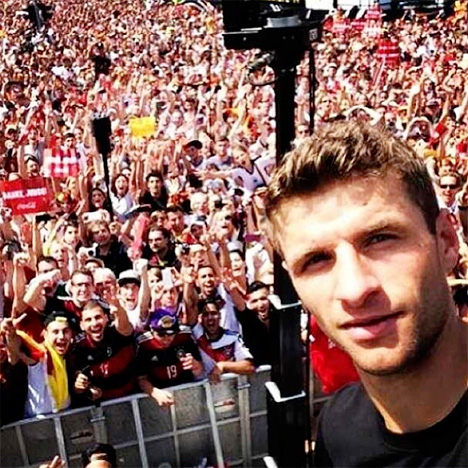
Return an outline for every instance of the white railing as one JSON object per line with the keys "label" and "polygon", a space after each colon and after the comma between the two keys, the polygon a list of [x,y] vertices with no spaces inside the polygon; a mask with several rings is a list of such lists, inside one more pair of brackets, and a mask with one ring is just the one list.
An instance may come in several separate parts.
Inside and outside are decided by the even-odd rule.
{"label": "white railing", "polygon": [[260,464],[260,460],[267,454],[267,424],[265,383],[270,379],[270,366],[261,366],[253,376],[226,375],[220,384],[212,385],[206,381],[170,388],[174,395],[175,403],[171,408],[160,408],[144,394],[137,394],[103,403],[96,406],[75,409],[17,422],[1,428],[0,467],[31,467],[36,466],[58,454],[66,461],[67,467],[81,467],[81,452],[95,442],[111,443],[116,448],[120,467],[196,467],[208,463],[219,466],[251,466]]}

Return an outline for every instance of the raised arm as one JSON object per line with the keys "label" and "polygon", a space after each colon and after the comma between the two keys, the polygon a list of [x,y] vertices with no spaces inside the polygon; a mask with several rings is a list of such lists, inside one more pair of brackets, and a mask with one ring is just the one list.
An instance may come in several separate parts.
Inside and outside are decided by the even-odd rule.
{"label": "raised arm", "polygon": [[128,336],[132,335],[134,331],[133,326],[130,321],[127,314],[126,310],[122,306],[116,294],[116,288],[114,285],[105,297],[105,299],[109,305],[111,315],[114,319],[114,324],[116,329],[120,334],[124,336]]}
{"label": "raised arm", "polygon": [[196,324],[198,319],[198,301],[199,297],[195,285],[195,274],[192,267],[187,265],[182,267],[181,276],[183,284],[183,301],[185,306],[186,312],[186,324],[192,326]]}
{"label": "raised arm", "polygon": [[140,275],[141,280],[141,284],[139,292],[139,297],[138,302],[140,310],[140,317],[142,321],[145,321],[148,316],[150,304],[151,296],[151,291],[149,286],[148,277],[148,263],[146,259],[140,259],[135,262],[135,268]]}

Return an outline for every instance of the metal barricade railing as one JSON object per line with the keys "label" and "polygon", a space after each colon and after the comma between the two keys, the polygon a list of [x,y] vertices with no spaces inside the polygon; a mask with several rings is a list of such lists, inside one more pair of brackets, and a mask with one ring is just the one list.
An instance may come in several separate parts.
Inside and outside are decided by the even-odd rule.
{"label": "metal barricade railing", "polygon": [[204,461],[222,467],[225,461],[230,466],[249,466],[258,465],[260,460],[267,454],[267,425],[265,383],[270,379],[270,366],[261,366],[253,376],[226,375],[220,384],[214,385],[204,381],[171,388],[176,403],[168,409],[159,407],[143,393],[103,403],[99,406],[75,409],[10,424],[1,429],[0,467],[27,467],[36,466],[58,454],[66,461],[68,467],[81,467],[81,452],[95,442],[109,442],[116,448],[120,467],[160,467],[202,466]]}

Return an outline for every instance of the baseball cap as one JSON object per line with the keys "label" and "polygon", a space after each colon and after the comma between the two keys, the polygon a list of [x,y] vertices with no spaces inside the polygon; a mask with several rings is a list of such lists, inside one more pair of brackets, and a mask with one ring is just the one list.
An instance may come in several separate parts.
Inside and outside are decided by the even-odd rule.
{"label": "baseball cap", "polygon": [[119,276],[118,281],[117,281],[119,286],[122,286],[129,283],[133,283],[139,285],[141,284],[141,280],[140,276],[136,271],[132,270],[127,270],[122,272]]}
{"label": "baseball cap", "polygon": [[70,313],[63,311],[53,311],[45,317],[44,322],[44,326],[46,327],[51,323],[57,321],[55,322],[65,323],[72,328],[76,327],[77,323],[76,319]]}
{"label": "baseball cap", "polygon": [[152,312],[149,318],[149,328],[154,331],[158,332],[162,334],[171,335],[176,334],[179,330],[179,326],[178,322],[177,317],[165,309],[160,308]]}
{"label": "baseball cap", "polygon": [[203,145],[202,144],[200,140],[195,139],[188,142],[185,146],[186,147],[194,147],[198,149],[201,149]]}
{"label": "baseball cap", "polygon": [[197,216],[193,218],[192,218],[189,223],[189,227],[191,230],[192,226],[198,226],[202,227],[206,226],[206,217],[202,216]]}

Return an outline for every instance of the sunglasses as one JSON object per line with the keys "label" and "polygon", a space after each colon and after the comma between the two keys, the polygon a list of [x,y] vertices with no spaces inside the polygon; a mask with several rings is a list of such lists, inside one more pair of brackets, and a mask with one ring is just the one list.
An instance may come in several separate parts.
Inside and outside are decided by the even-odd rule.
{"label": "sunglasses", "polygon": [[454,189],[458,188],[458,185],[447,184],[443,184],[443,186],[441,183],[440,188],[445,189]]}

